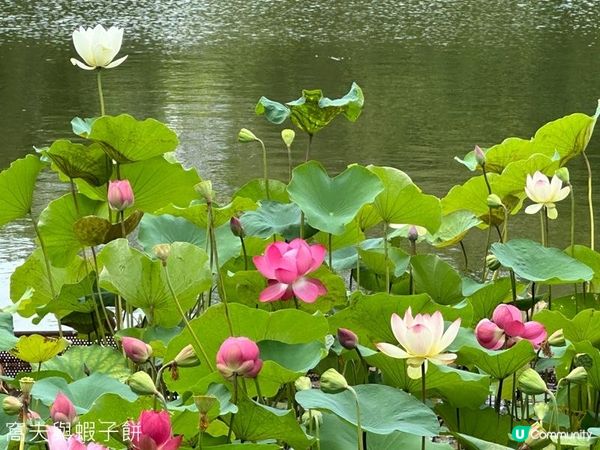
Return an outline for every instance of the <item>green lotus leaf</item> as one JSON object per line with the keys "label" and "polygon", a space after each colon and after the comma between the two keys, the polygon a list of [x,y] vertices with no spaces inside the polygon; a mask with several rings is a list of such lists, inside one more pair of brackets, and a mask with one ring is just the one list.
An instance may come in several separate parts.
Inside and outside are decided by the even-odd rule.
{"label": "green lotus leaf", "polygon": [[569,256],[564,252],[556,248],[546,247],[534,241],[526,239],[515,239],[504,243],[495,243],[491,245],[491,251],[502,265],[513,270],[517,276],[530,281],[543,284],[562,284],[589,281],[594,277],[593,269]]}
{"label": "green lotus leaf", "polygon": [[469,230],[481,224],[483,222],[475,216],[472,212],[465,210],[458,210],[442,216],[440,227],[433,235],[427,234],[425,238],[429,243],[438,248],[441,248],[457,244],[463,239]]}
{"label": "green lotus leaf", "polygon": [[[263,178],[251,180],[245,184],[233,194],[232,198],[239,197],[246,198],[256,202],[267,199],[266,193],[265,182]],[[271,200],[282,203],[289,203],[289,197],[286,190],[287,185],[279,180],[269,179],[269,193]]]}
{"label": "green lotus leaf", "polygon": [[296,203],[304,213],[308,224],[319,230],[336,235],[344,233],[345,226],[353,220],[363,205],[372,202],[383,189],[383,185],[379,178],[364,167],[357,165],[352,165],[334,178],[330,178],[322,165],[314,161],[310,161],[297,167],[293,170],[292,179],[288,187],[288,192],[292,201]]}
{"label": "green lotus leaf", "polygon": [[597,326],[600,319],[600,312],[593,309],[586,309],[581,311],[571,319],[569,319],[559,311],[544,310],[535,315],[535,320],[541,323],[545,326],[548,335],[562,328],[565,338],[572,342],[580,342],[586,340],[590,341],[593,345],[600,346],[600,327]]}
{"label": "green lotus leaf", "polygon": [[440,200],[435,196],[423,194],[420,190],[405,173],[395,168],[374,166],[370,165],[366,168],[379,177],[383,184],[384,188],[373,202],[374,209],[385,223],[418,225],[423,226],[433,233],[439,228],[441,220],[441,213]]}
{"label": "green lotus leaf", "polygon": [[43,165],[39,158],[33,155],[26,156],[11,163],[10,167],[0,172],[0,190],[3,194],[0,197],[0,227],[1,227],[12,221],[25,216],[30,212],[32,204],[33,194],[37,177]]}
{"label": "green lotus leaf", "polygon": [[103,150],[101,144],[93,144],[89,146],[72,143],[71,141],[62,139],[54,142],[49,149],[44,152],[51,160],[56,167],[66,176],[72,179],[80,178],[94,186],[100,186],[104,184],[109,180],[112,173],[112,164]]}
{"label": "green lotus leaf", "polygon": [[363,92],[357,84],[353,83],[349,92],[343,98],[332,100],[324,96],[320,89],[302,91],[302,97],[294,101],[283,104],[261,97],[255,109],[256,115],[264,115],[272,123],[281,125],[289,116],[293,124],[310,135],[313,135],[329,124],[338,114],[344,114],[348,120],[355,122],[361,114],[364,101]]}
{"label": "green lotus leaf", "polygon": [[89,346],[74,346],[68,349],[64,354],[42,364],[42,370],[59,371],[68,375],[72,380],[76,380],[85,378],[91,374],[96,373],[103,374],[107,376],[121,381],[125,381],[131,373],[128,367],[125,359],[121,353],[112,348],[95,345]]}
{"label": "green lotus leaf", "polygon": [[414,284],[416,293],[424,293],[429,294],[434,301],[440,304],[447,305],[459,303],[463,298],[462,291],[462,279],[459,273],[451,266],[436,255],[416,255],[411,258],[411,262]]}
{"label": "green lotus leaf", "polygon": [[38,364],[49,360],[65,350],[69,344],[67,340],[63,338],[54,339],[36,334],[25,336],[21,336],[18,340],[14,348],[10,353],[17,358],[32,364]]}
{"label": "green lotus leaf", "polygon": [[590,291],[594,293],[600,293],[600,253],[597,252],[588,247],[581,245],[575,245],[566,249],[565,248],[565,253],[591,268],[594,272],[594,275],[589,285],[590,287]]}
{"label": "green lotus leaf", "polygon": [[[254,211],[249,211],[243,214],[240,219],[246,234],[250,236],[256,236],[262,238],[269,238],[275,235],[280,235],[288,241],[300,237],[301,219],[301,211],[297,204],[291,203],[280,203],[266,200],[261,202],[260,208]],[[305,223],[304,236],[305,238],[309,237],[317,231]]]}
{"label": "green lotus leaf", "polygon": [[459,363],[475,366],[483,372],[498,380],[506,378],[519,370],[534,358],[536,354],[532,344],[526,340],[522,340],[509,349],[497,351],[488,350],[482,347],[463,346],[458,352],[459,358]]}
{"label": "green lotus leaf", "polygon": [[[426,406],[413,396],[402,391],[388,386],[373,384],[354,386],[360,406],[360,420],[363,430],[377,434],[386,435],[398,431],[420,436],[436,436],[439,432],[439,425],[436,415]],[[296,400],[304,409],[316,409],[331,412],[353,425],[357,426],[357,411],[355,398],[351,392],[345,391],[335,394],[328,394],[316,389],[303,390],[296,393]]]}
{"label": "green lotus leaf", "polygon": [[[508,440],[511,430],[511,419],[509,415],[500,415],[492,407],[482,407],[480,405],[470,408],[462,408],[456,409],[455,405],[445,403],[436,405],[435,411],[444,419],[444,422],[452,432],[461,432],[469,435],[475,438],[499,444],[508,444]],[[461,422],[457,422],[457,415],[459,416]],[[494,447],[481,447],[486,449]]]}
{"label": "green lotus leaf", "polygon": [[179,142],[175,133],[164,124],[154,119],[149,118],[142,121],[138,120],[127,114],[122,114],[117,116],[103,116],[95,120],[87,137],[88,139],[101,144],[108,156],[119,163],[127,163],[146,160],[175,150]]}

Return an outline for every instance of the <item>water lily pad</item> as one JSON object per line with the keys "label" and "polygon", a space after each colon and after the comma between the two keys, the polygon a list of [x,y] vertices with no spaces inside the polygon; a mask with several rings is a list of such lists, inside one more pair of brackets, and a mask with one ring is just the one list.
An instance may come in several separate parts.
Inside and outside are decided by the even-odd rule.
{"label": "water lily pad", "polygon": [[16,219],[23,217],[29,213],[31,209],[33,194],[37,177],[43,165],[37,156],[27,155],[25,158],[19,159],[11,163],[10,167],[0,172],[0,190],[2,194],[0,197],[0,227]]}
{"label": "water lily pad", "polygon": [[15,357],[27,362],[34,364],[41,363],[49,360],[65,350],[69,344],[67,340],[63,338],[54,339],[36,334],[31,335],[20,337],[11,353]]}
{"label": "water lily pad", "polygon": [[94,144],[87,146],[80,144],[75,144],[68,140],[61,139],[54,142],[49,149],[44,152],[64,175],[72,179],[80,178],[94,186],[100,186],[104,184],[109,180],[112,173],[112,164],[103,150],[101,144]]}

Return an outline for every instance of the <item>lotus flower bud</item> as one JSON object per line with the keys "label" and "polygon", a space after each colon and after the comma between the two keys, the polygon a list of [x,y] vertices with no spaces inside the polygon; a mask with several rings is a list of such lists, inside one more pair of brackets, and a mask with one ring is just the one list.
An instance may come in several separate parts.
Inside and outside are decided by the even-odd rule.
{"label": "lotus flower bud", "polygon": [[50,416],[55,424],[59,422],[67,424],[74,424],[77,418],[77,413],[73,404],[69,398],[61,392],[59,392],[56,397],[55,400],[50,409]]}
{"label": "lotus flower bud", "polygon": [[22,393],[23,397],[28,398],[31,393],[31,391],[35,382],[34,378],[28,377],[24,377],[19,380],[20,385],[20,389]]}
{"label": "lotus flower bud", "polygon": [[197,193],[201,195],[205,199],[207,203],[212,203],[214,198],[214,192],[212,189],[212,182],[209,180],[205,180],[195,185],[194,187]]}
{"label": "lotus flower bud", "polygon": [[323,392],[333,394],[341,392],[347,389],[349,386],[345,378],[338,372],[335,369],[331,368],[325,372],[321,375],[320,382],[320,387]]}
{"label": "lotus flower bud", "polygon": [[295,133],[294,130],[290,129],[285,129],[281,131],[281,136],[284,143],[288,148],[291,147],[295,137]]}
{"label": "lotus flower bud", "polygon": [[200,362],[194,349],[192,345],[188,344],[177,354],[173,361],[180,367],[194,367],[200,364]]}
{"label": "lotus flower bud", "polygon": [[495,194],[489,194],[487,198],[487,204],[489,208],[500,208],[504,206],[499,196]]}
{"label": "lotus flower bud", "polygon": [[238,141],[244,143],[258,141],[258,139],[254,134],[254,133],[247,129],[243,128],[239,131],[238,136]]}
{"label": "lotus flower bud", "polygon": [[142,371],[138,371],[130,376],[127,381],[127,384],[131,387],[132,391],[139,395],[154,395],[159,394],[152,379],[147,373]]}
{"label": "lotus flower bud", "polygon": [[563,331],[563,329],[558,329],[560,330],[557,330],[548,337],[547,341],[549,345],[554,346],[564,346],[566,343]]}
{"label": "lotus flower bud", "polygon": [[576,367],[564,378],[570,383],[579,384],[583,384],[587,381],[587,377],[588,375],[586,369],[583,367]]}
{"label": "lotus flower bud", "polygon": [[311,379],[305,376],[301,376],[296,380],[294,384],[297,391],[309,390],[312,389],[312,383]]}
{"label": "lotus flower bud", "polygon": [[555,175],[558,179],[567,184],[571,183],[570,182],[570,174],[568,168],[564,167],[563,167],[556,170]]}
{"label": "lotus flower bud", "polygon": [[2,408],[5,414],[11,416],[19,414],[23,408],[23,404],[19,398],[12,396],[6,396],[2,402]]}
{"label": "lotus flower bud", "polygon": [[474,153],[477,164],[478,164],[482,167],[484,167],[486,162],[486,158],[485,154],[481,148],[477,145],[476,145],[474,149]]}
{"label": "lotus flower bud", "polygon": [[242,224],[240,220],[236,217],[232,217],[230,220],[230,228],[233,235],[239,238],[243,238],[245,236]]}
{"label": "lotus flower bud", "polygon": [[489,270],[493,271],[497,270],[501,267],[501,263],[500,263],[495,255],[491,254],[488,254],[486,258],[486,265]]}
{"label": "lotus flower bud", "polygon": [[223,342],[216,356],[216,364],[217,368],[224,378],[229,379],[236,375],[248,378],[255,378],[258,374],[262,367],[263,362],[260,358],[260,351],[256,343],[245,337],[230,337]]}
{"label": "lotus flower bud", "polygon": [[527,368],[519,377],[518,380],[518,386],[520,390],[526,394],[531,395],[537,395],[542,394],[548,391],[546,384],[538,373],[538,372],[531,368]]}
{"label": "lotus flower bud", "polygon": [[322,425],[323,423],[323,415],[320,411],[311,409],[312,410],[307,410],[302,416],[301,418],[302,422],[305,426],[309,426],[311,422],[315,424]]}
{"label": "lotus flower bud", "polygon": [[418,240],[419,236],[418,230],[416,226],[412,225],[411,225],[408,230],[408,232],[407,236],[408,240],[412,242],[416,242]]}
{"label": "lotus flower bud", "polygon": [[356,348],[358,344],[358,337],[355,333],[348,329],[344,328],[339,328],[337,332],[337,337],[339,342],[341,346],[348,350],[352,350]]}
{"label": "lotus flower bud", "polygon": [[141,364],[146,362],[152,355],[152,347],[144,342],[136,338],[126,336],[121,339],[121,343],[125,354],[128,358],[137,364]]}
{"label": "lotus flower bud", "polygon": [[123,211],[134,204],[134,194],[131,186],[128,180],[113,180],[115,181],[110,181],[108,189],[108,202],[111,209],[118,211]]}
{"label": "lotus flower bud", "polygon": [[166,266],[166,262],[170,254],[171,248],[171,244],[165,243],[161,243],[163,244],[158,244],[153,247],[153,251],[156,257],[162,261],[164,266],[165,264]]}

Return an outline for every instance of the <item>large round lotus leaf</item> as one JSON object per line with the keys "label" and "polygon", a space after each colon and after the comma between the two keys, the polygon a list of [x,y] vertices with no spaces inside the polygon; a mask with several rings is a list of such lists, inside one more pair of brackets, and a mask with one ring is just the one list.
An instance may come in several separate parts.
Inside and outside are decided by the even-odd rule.
{"label": "large round lotus leaf", "polygon": [[415,289],[416,293],[428,293],[434,301],[440,304],[448,305],[458,303],[463,299],[462,290],[462,279],[459,273],[449,264],[436,255],[416,255],[411,258],[411,263]]}
{"label": "large round lotus leaf", "polygon": [[86,138],[101,143],[108,156],[120,163],[125,163],[146,160],[175,150],[179,142],[175,133],[164,124],[154,119],[149,118],[143,121],[137,120],[128,114],[123,114],[116,116],[104,116],[97,119],[93,122],[91,131]]}
{"label": "large round lotus leaf", "polygon": [[19,159],[11,163],[10,167],[0,172],[0,191],[2,194],[0,197],[0,227],[14,220],[22,217],[28,214],[31,209],[33,194],[37,177],[43,165],[37,156],[27,155],[25,158]]}
{"label": "large round lotus leaf", "polygon": [[42,336],[37,334],[26,336],[22,336],[20,337],[11,353],[14,357],[33,364],[45,362],[51,359],[66,349],[69,344],[67,340],[63,338],[56,339]]}
{"label": "large round lotus leaf", "polygon": [[330,178],[322,165],[314,161],[310,161],[295,168],[288,189],[291,200],[296,203],[305,214],[306,220],[310,225],[322,231],[337,235],[343,233],[346,225],[352,221],[363,205],[372,202],[383,189],[383,185],[379,178],[364,167],[357,165],[352,165],[334,178]]}
{"label": "large round lotus leaf", "polygon": [[92,373],[100,373],[124,382],[131,373],[122,354],[114,349],[109,347],[102,347],[98,345],[91,346],[74,346],[68,349],[64,354],[42,364],[43,370],[54,370],[63,372],[68,375],[74,380],[85,378]]}
{"label": "large round lotus leaf", "polygon": [[[249,211],[243,214],[240,219],[245,233],[250,236],[255,236],[263,238],[268,238],[274,235],[281,235],[288,241],[292,240],[300,236],[301,220],[301,211],[297,204],[291,203],[280,203],[266,200],[261,202],[261,206],[256,211]],[[304,238],[310,237],[317,231],[305,223]]]}
{"label": "large round lotus leaf", "polygon": [[475,216],[472,212],[465,210],[457,210],[442,217],[440,227],[433,235],[427,234],[425,239],[435,247],[441,248],[456,244],[462,240],[470,229],[481,224],[482,221]]}
{"label": "large round lotus leaf", "polygon": [[395,168],[374,166],[370,165],[367,169],[376,174],[383,183],[384,187],[373,203],[374,210],[380,215],[384,222],[399,224],[407,224],[423,226],[433,233],[439,228],[441,220],[441,213],[440,200],[435,196],[423,194],[420,190],[405,173]]}
{"label": "large round lotus leaf", "polygon": [[503,379],[516,372],[532,360],[536,354],[531,343],[526,340],[522,340],[509,349],[497,351],[488,350],[482,347],[476,347],[464,346],[458,351],[459,359],[459,363],[467,365],[474,365],[483,372],[496,379]]}
{"label": "large round lotus leaf", "polygon": [[[436,436],[439,432],[439,424],[433,411],[413,396],[402,391],[388,386],[373,384],[354,386],[360,406],[360,419],[363,430],[378,434],[386,435],[396,431],[422,436]],[[347,390],[337,394],[328,394],[316,389],[303,390],[296,393],[296,400],[304,409],[317,409],[332,412],[353,425],[357,426],[357,413],[355,396]]]}
{"label": "large round lotus leaf", "polygon": [[103,150],[101,144],[93,144],[89,146],[72,143],[71,141],[62,139],[54,142],[49,149],[43,152],[50,158],[54,164],[63,174],[72,179],[80,178],[94,186],[100,186],[106,183],[109,179],[112,173],[112,164]]}
{"label": "large round lotus leaf", "polygon": [[491,251],[502,265],[513,270],[517,276],[533,282],[545,284],[563,284],[590,281],[594,275],[593,269],[569,256],[564,252],[556,248],[546,247],[534,241],[526,239],[514,239],[504,244],[500,243],[491,244]]}

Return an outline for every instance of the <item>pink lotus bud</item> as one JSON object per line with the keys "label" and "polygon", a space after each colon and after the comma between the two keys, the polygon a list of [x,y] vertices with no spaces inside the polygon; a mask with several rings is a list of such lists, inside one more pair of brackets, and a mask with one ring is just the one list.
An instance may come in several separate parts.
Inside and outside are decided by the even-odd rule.
{"label": "pink lotus bud", "polygon": [[58,423],[73,424],[77,418],[77,414],[75,408],[73,404],[67,396],[61,392],[59,392],[56,397],[55,400],[50,409],[50,415],[54,423]]}
{"label": "pink lotus bud", "polygon": [[122,337],[121,342],[124,351],[126,356],[130,359],[137,364],[141,364],[146,362],[152,355],[152,350],[151,346],[140,340],[136,338],[130,337]]}
{"label": "pink lotus bud", "polygon": [[505,337],[504,330],[499,327],[493,322],[488,319],[482,319],[475,328],[475,334],[479,344],[488,349],[495,350],[501,349],[505,342]]}
{"label": "pink lotus bud", "polygon": [[179,449],[183,436],[173,437],[172,428],[168,411],[155,412],[157,411],[148,410],[141,413],[137,423],[130,421],[128,425],[130,432],[132,448],[137,449],[168,450],[175,450]]}
{"label": "pink lotus bud", "polygon": [[337,332],[337,336],[341,346],[348,350],[352,350],[356,348],[358,343],[358,338],[356,334],[350,330],[345,328],[339,328]]}
{"label": "pink lotus bud", "polygon": [[485,153],[483,151],[478,145],[476,145],[474,151],[475,158],[478,164],[482,167],[485,165],[486,161]]}
{"label": "pink lotus bud", "polygon": [[108,200],[110,208],[117,211],[123,211],[134,204],[134,193],[128,180],[117,180],[113,181],[110,181],[108,189]]}
{"label": "pink lotus bud", "polygon": [[258,374],[262,367],[263,361],[259,358],[260,352],[256,343],[245,337],[230,337],[224,341],[219,350],[216,357],[217,368],[222,375],[228,379],[236,375],[249,378],[255,378]]}
{"label": "pink lotus bud", "polygon": [[243,238],[244,236],[244,232],[242,224],[238,218],[233,216],[230,220],[230,228],[235,237]]}

